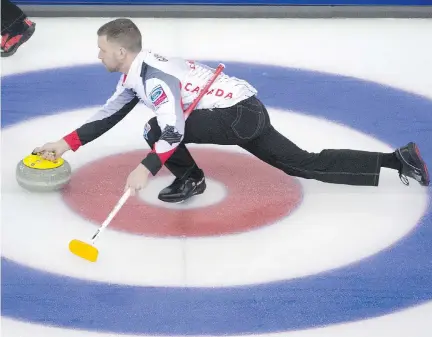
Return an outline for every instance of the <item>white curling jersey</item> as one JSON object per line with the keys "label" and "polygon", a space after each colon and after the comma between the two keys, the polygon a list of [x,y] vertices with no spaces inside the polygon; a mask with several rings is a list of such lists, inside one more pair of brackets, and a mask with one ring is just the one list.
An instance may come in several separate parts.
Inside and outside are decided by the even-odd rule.
{"label": "white curling jersey", "polygon": [[[173,82],[178,82],[174,88],[166,88],[173,94],[176,99],[180,99],[183,105],[185,111],[190,103],[191,104],[216,70],[202,63],[176,58],[169,59],[149,51],[142,51],[134,61],[129,72],[124,78],[123,86],[133,90],[142,98],[145,104],[155,111],[161,106],[155,96],[151,95],[153,88],[154,90],[153,82],[164,82],[169,85]],[[233,77],[227,75],[222,72],[202,98],[195,109],[204,109],[223,108],[232,106],[239,102],[256,94],[256,89],[246,81]],[[146,103],[146,99],[150,95],[150,101]]]}
{"label": "white curling jersey", "polygon": [[[134,60],[127,74],[122,75],[117,85],[115,93],[109,98],[101,109],[82,126],[64,138],[75,152],[79,147],[97,138],[110,129],[127,115],[138,102],[142,102],[154,112],[162,132],[161,136],[154,146],[150,155],[150,159],[146,158],[143,163],[154,175],[175,150],[184,137],[185,121],[184,113],[189,105],[193,102],[203,88],[211,78],[215,70],[201,63],[178,58],[167,58],[143,49]],[[195,108],[195,110],[221,108],[230,107],[256,94],[257,90],[247,82],[238,78],[229,76],[222,72],[213,83]]]}

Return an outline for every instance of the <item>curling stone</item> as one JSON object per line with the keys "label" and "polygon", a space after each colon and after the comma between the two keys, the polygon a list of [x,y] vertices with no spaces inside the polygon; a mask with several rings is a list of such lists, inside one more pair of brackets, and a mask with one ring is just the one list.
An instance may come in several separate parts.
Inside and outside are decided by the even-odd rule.
{"label": "curling stone", "polygon": [[31,154],[19,162],[16,168],[16,179],[19,185],[27,190],[34,192],[47,192],[59,190],[69,183],[72,173],[70,164],[62,158],[57,159],[54,161],[50,161],[43,158],[36,154]]}

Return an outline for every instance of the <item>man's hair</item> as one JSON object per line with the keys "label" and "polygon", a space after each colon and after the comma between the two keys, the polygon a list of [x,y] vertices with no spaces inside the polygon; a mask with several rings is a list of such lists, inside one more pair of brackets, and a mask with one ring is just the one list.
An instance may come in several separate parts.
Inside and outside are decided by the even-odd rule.
{"label": "man's hair", "polygon": [[141,51],[142,47],[142,37],[140,31],[136,25],[129,19],[124,18],[120,18],[109,22],[103,25],[99,28],[97,32],[98,36],[106,36],[108,41],[112,41],[116,42],[123,47],[128,50],[133,52],[137,52]]}

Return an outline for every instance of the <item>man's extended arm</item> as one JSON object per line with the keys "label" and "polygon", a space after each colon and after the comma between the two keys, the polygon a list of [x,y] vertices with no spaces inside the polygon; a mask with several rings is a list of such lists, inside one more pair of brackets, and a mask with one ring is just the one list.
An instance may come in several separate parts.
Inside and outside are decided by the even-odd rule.
{"label": "man's extended arm", "polygon": [[110,97],[101,109],[84,124],[63,138],[68,144],[71,150],[75,151],[80,147],[96,139],[108,131],[118,123],[135,107],[139,100],[133,91],[122,86],[123,76],[118,83],[115,93]]}

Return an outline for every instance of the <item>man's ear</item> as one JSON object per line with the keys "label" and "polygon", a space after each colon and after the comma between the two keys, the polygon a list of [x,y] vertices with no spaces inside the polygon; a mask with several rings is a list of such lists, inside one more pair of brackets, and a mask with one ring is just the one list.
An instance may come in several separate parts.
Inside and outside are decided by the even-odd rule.
{"label": "man's ear", "polygon": [[119,51],[119,55],[121,58],[125,58],[127,53],[126,49],[122,47],[120,47]]}

